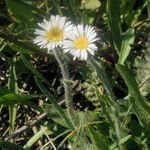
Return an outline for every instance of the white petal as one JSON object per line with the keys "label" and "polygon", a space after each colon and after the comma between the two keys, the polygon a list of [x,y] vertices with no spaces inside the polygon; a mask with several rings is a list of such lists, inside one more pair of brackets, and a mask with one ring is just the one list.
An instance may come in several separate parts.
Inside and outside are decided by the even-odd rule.
{"label": "white petal", "polygon": [[55,20],[55,16],[53,15],[51,15],[49,23],[50,21],[51,23],[51,25],[54,26]]}
{"label": "white petal", "polygon": [[70,51],[70,49],[64,49],[62,50],[66,53]]}
{"label": "white petal", "polygon": [[63,16],[60,20],[58,25],[62,28],[64,28],[65,22],[66,22],[66,18],[64,17]]}
{"label": "white petal", "polygon": [[84,60],[88,59],[87,58],[88,53],[87,52],[85,49],[83,52],[84,56]]}
{"label": "white petal", "polygon": [[37,29],[36,29],[34,33],[35,34],[43,36],[45,35],[45,31]]}
{"label": "white petal", "polygon": [[100,38],[95,38],[89,42],[92,43],[96,41],[100,40]]}
{"label": "white petal", "polygon": [[96,49],[97,48],[95,44],[90,44],[88,47],[92,49]]}
{"label": "white petal", "polygon": [[57,25],[59,25],[60,17],[59,15],[56,15],[55,22],[54,24]]}
{"label": "white petal", "polygon": [[87,48],[87,50],[90,54],[94,55],[94,51],[90,48]]}
{"label": "white petal", "polygon": [[73,31],[73,34],[77,37],[81,36],[80,35],[78,31],[77,27],[74,27],[72,33]]}
{"label": "white petal", "polygon": [[96,38],[96,33],[94,33],[88,37],[89,41],[89,42],[95,38]]}
{"label": "white petal", "polygon": [[84,33],[83,29],[83,25],[79,25],[77,26],[79,34],[82,36],[83,36],[83,31]]}

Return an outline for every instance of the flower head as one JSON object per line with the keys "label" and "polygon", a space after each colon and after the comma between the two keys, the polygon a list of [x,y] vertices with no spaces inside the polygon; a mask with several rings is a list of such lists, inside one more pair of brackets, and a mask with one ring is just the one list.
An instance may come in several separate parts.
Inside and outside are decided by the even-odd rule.
{"label": "flower head", "polygon": [[72,26],[70,21],[69,20],[68,22],[66,17],[62,17],[58,15],[54,16],[53,14],[48,21],[44,19],[42,23],[38,23],[40,29],[36,29],[34,33],[37,35],[33,41],[36,44],[42,48],[47,48],[48,50],[49,51],[54,49],[59,46],[62,46],[62,44],[66,37],[69,31],[70,29],[71,31]]}
{"label": "flower head", "polygon": [[87,26],[81,25],[77,25],[79,26],[74,26],[67,38],[64,42],[63,45],[64,52],[70,52],[74,57],[74,59],[79,58],[82,60],[86,60],[88,56],[88,53],[92,54],[93,55],[94,55],[94,51],[98,49],[97,48],[95,44],[93,43],[99,39],[99,38],[95,37],[97,36],[97,34],[93,27],[86,25]]}

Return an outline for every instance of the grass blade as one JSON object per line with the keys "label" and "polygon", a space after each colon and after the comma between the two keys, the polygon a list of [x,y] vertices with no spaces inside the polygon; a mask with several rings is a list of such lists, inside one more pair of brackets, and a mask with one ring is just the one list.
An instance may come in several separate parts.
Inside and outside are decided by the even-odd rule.
{"label": "grass blade", "polygon": [[139,104],[142,108],[143,106],[143,109],[149,113],[150,113],[150,108],[145,102],[143,99],[142,95],[141,95],[139,90],[138,87],[138,86],[135,79],[133,75],[128,69],[127,67],[117,64],[116,67],[119,72],[123,78],[131,94],[134,98],[135,99],[137,104]]}
{"label": "grass blade", "polygon": [[[8,83],[8,89],[13,92],[16,93],[18,93],[18,87],[17,80],[16,71],[15,62],[12,62],[11,66],[10,67],[10,77]],[[14,131],[14,127],[16,118],[17,110],[17,105],[12,105],[10,106],[9,107],[9,119],[10,133]]]}
{"label": "grass blade", "polygon": [[110,27],[112,32],[112,36],[114,41],[114,45],[116,49],[118,54],[119,54],[119,52],[121,48],[121,41],[122,43],[121,36],[121,26],[120,15],[119,0],[108,0],[107,3],[107,12],[109,24]]}
{"label": "grass blade", "polygon": [[119,58],[119,62],[117,63],[121,64],[125,64],[124,63],[128,56],[130,52],[131,48],[131,44],[133,44],[135,36],[135,32],[134,29],[129,29],[125,34],[122,42],[120,54]]}
{"label": "grass blade", "polygon": [[91,139],[94,144],[95,148],[95,150],[109,150],[108,146],[106,146],[106,145],[103,141],[103,139],[101,139],[98,133],[90,126],[89,125],[88,129],[90,136]]}
{"label": "grass blade", "polygon": [[29,100],[34,98],[38,98],[44,96],[41,94],[29,94],[31,95],[23,94],[10,93],[6,94],[0,97],[0,105],[12,105],[21,103],[22,104],[28,104]]}
{"label": "grass blade", "polygon": [[35,25],[36,20],[37,20],[36,16],[32,13],[32,11],[31,7],[24,2],[20,0],[6,0],[7,7],[9,8],[9,9],[16,17],[18,19],[29,25]]}
{"label": "grass blade", "polygon": [[138,86],[132,73],[125,67],[121,65],[116,65],[116,67],[119,72],[122,76],[131,94],[130,98],[129,96],[129,101],[132,105],[133,106],[133,110],[139,119],[141,124],[143,125],[145,132],[145,133],[147,136],[150,141],[150,137],[147,135],[150,135],[149,124],[150,126],[150,106],[146,103],[145,98],[141,95],[139,90],[138,87]]}

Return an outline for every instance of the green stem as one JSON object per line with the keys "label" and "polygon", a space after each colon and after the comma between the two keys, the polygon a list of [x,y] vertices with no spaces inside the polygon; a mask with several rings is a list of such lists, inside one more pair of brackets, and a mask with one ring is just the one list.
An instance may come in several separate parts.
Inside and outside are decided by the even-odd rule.
{"label": "green stem", "polygon": [[[91,66],[96,72],[106,91],[108,95],[108,96],[105,95],[103,96],[106,101],[111,107],[114,118],[114,127],[117,135],[118,141],[118,143],[120,139],[124,137],[123,132],[121,128],[121,123],[119,119],[119,115],[117,111],[116,102],[114,101],[115,99],[115,97],[113,93],[111,83],[105,71],[102,63],[101,62],[97,63],[91,55],[89,55],[88,62]],[[125,146],[124,144],[120,144],[119,146],[120,150],[125,150]]]}
{"label": "green stem", "polygon": [[72,93],[71,84],[70,82],[66,82],[70,80],[68,72],[67,64],[65,63],[62,57],[61,55],[60,57],[59,50],[60,49],[56,49],[54,50],[53,51],[53,52],[58,63],[60,67],[63,77],[63,82],[65,93],[65,100],[68,112],[68,116],[73,123],[73,117],[75,114],[74,115],[73,102]]}

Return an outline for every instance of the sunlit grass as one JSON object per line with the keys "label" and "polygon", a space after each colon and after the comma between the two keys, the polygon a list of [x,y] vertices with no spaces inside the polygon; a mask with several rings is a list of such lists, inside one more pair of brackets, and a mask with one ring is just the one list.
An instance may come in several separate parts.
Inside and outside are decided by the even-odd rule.
{"label": "sunlit grass", "polygon": [[[42,0],[35,1],[26,0],[5,0],[0,3],[0,99],[0,146],[4,149],[64,149],[69,148],[75,150],[99,150],[116,149],[120,150],[141,149],[149,150],[150,145],[150,106],[149,102],[150,98],[150,36],[149,32],[150,26],[150,4],[149,0],[134,1],[116,0]],[[67,30],[61,27],[61,23],[66,23],[70,21],[74,28]],[[49,18],[52,16],[60,15],[53,20]],[[66,17],[65,22],[61,21],[62,17]],[[47,29],[48,24],[51,28]],[[42,29],[38,30],[42,25]]]}

